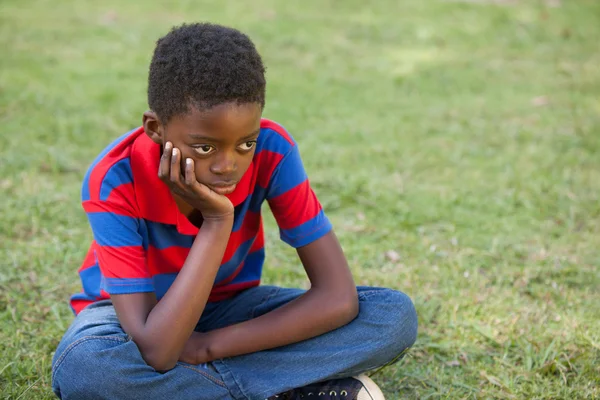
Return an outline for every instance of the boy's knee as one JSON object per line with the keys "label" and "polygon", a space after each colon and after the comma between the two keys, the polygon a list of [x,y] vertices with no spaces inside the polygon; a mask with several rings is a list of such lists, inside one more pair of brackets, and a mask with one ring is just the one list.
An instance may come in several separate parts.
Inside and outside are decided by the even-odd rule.
{"label": "boy's knee", "polygon": [[418,327],[418,318],[414,304],[408,295],[398,291],[392,291],[397,301],[399,312],[399,326],[398,328],[403,338],[403,344],[405,350],[410,347],[416,342]]}
{"label": "boy's knee", "polygon": [[127,343],[120,338],[102,337],[83,337],[69,345],[63,353],[56,355],[52,373],[52,389],[57,396],[62,399],[96,399],[105,398],[111,387],[118,385],[121,378],[120,374],[115,372],[120,370],[113,363],[120,362],[114,358],[111,363],[110,349]]}
{"label": "boy's knee", "polygon": [[53,367],[52,388],[58,397],[64,399],[142,399],[168,399],[175,398],[182,399],[197,398],[198,393],[204,393],[206,398],[217,399],[229,399],[229,392],[223,381],[211,371],[192,367],[178,367],[165,373],[158,372],[145,363],[135,343],[125,335],[113,336],[87,336],[70,343],[61,354],[56,356]]}
{"label": "boy's knee", "polygon": [[410,297],[403,293],[392,289],[385,289],[382,293],[387,312],[385,324],[385,331],[380,333],[383,346],[388,354],[400,355],[415,343],[417,336],[418,325],[416,309]]}

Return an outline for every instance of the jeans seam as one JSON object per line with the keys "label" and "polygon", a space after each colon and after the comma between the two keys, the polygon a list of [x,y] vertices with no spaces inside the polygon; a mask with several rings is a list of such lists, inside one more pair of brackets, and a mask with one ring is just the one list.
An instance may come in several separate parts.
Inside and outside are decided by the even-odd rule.
{"label": "jeans seam", "polygon": [[370,290],[368,291],[364,291],[358,292],[358,296],[359,300],[365,300],[373,296],[374,295],[380,294],[383,292],[380,290]]}
{"label": "jeans seam", "polygon": [[75,347],[87,341],[94,339],[106,340],[118,342],[125,343],[129,340],[114,336],[98,336],[90,335],[81,338],[70,344],[63,352],[59,357],[56,363],[52,369],[52,381],[54,378],[65,358]]}
{"label": "jeans seam", "polygon": [[[241,395],[247,399],[250,399],[242,389],[242,386],[238,382],[236,378],[224,361],[222,358],[221,360],[217,360],[216,365],[220,365],[222,367],[221,368],[225,369],[225,373],[223,377],[229,376],[232,382]],[[235,397],[231,390],[231,388],[227,387],[228,391],[229,390],[233,397]]]}
{"label": "jeans seam", "polygon": [[251,311],[249,317],[251,319],[255,318],[256,311],[257,309],[265,304],[279,292],[281,288],[279,287],[275,287],[274,290],[273,290],[266,294],[262,301],[255,306]]}
{"label": "jeans seam", "polygon": [[178,362],[177,365],[181,366],[181,367],[189,369],[194,371],[198,373],[204,377],[210,380],[216,384],[222,387],[227,388],[226,384],[222,381],[216,378],[215,378],[206,372],[196,368],[191,365],[183,364],[185,363]]}

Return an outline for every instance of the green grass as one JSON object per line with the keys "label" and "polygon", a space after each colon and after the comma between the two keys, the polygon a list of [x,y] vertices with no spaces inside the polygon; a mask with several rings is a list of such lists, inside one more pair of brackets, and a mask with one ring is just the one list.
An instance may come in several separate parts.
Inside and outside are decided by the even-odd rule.
{"label": "green grass", "polygon": [[[50,367],[52,353],[73,318],[66,301],[80,287],[76,272],[92,237],[79,204],[80,181],[91,160],[112,139],[140,123],[144,111],[147,68],[155,40],[176,23],[207,20],[239,27],[254,39],[268,66],[268,98],[265,116],[285,124],[299,142],[309,176],[338,233],[358,283],[401,288],[415,300],[420,320],[419,340],[406,359],[374,376],[389,398],[600,399],[600,83],[600,3],[594,0],[512,1],[376,1],[369,5],[353,0],[291,2],[267,0],[249,2],[171,1],[124,2],[5,0],[0,3],[0,116],[2,144],[0,151],[0,398],[51,398]],[[279,243],[272,218],[266,212],[268,252],[264,283],[306,287],[306,279],[293,251]]]}

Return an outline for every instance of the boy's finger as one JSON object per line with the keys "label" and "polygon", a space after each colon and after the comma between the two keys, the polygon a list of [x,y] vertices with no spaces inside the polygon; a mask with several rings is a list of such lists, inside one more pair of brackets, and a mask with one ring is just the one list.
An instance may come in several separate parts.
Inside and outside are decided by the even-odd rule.
{"label": "boy's finger", "polygon": [[210,199],[211,193],[212,192],[209,187],[196,181],[193,187],[194,188],[194,192],[204,201]]}
{"label": "boy's finger", "polygon": [[185,161],[185,170],[184,174],[185,184],[197,195],[202,199],[205,200],[211,196],[211,190],[207,186],[202,184],[197,181],[195,174],[195,164],[193,159],[187,158]]}
{"label": "boy's finger", "polygon": [[186,159],[185,168],[185,182],[187,186],[193,187],[196,182],[196,179],[194,171],[194,163],[193,159],[189,158]]}
{"label": "boy's finger", "polygon": [[192,158],[187,158],[185,165],[185,182],[188,187],[197,195],[202,199],[206,199],[209,194],[210,196],[210,189],[206,186],[198,182],[195,175],[194,162]]}
{"label": "boy's finger", "polygon": [[168,179],[170,172],[170,166],[172,150],[172,142],[166,142],[163,149],[163,153],[160,161],[158,174],[159,178],[164,179]]}
{"label": "boy's finger", "polygon": [[180,153],[179,149],[173,147],[172,151],[170,169],[170,181],[174,183],[180,183],[180,178],[181,174],[180,167]]}

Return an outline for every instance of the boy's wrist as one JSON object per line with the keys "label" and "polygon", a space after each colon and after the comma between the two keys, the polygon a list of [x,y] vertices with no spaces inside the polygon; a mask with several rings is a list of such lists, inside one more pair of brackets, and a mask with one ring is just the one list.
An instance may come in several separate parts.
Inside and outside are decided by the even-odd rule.
{"label": "boy's wrist", "polygon": [[232,224],[234,220],[234,213],[229,213],[231,214],[227,214],[218,216],[203,217],[203,221],[202,225],[218,226],[226,224]]}
{"label": "boy's wrist", "polygon": [[193,332],[186,343],[178,360],[193,365],[209,362],[215,359],[212,355],[211,350],[211,346],[209,342],[211,339],[209,333]]}
{"label": "boy's wrist", "polygon": [[230,233],[233,226],[234,219],[233,214],[225,216],[216,218],[204,219],[199,233],[200,234],[203,232]]}
{"label": "boy's wrist", "polygon": [[214,336],[209,332],[205,333],[200,333],[199,340],[197,341],[198,345],[196,349],[196,355],[197,363],[205,363],[210,362],[218,358],[214,353],[215,346],[214,345]]}
{"label": "boy's wrist", "polygon": [[213,216],[203,217],[204,219],[204,223],[217,223],[215,224],[222,223],[226,223],[233,222],[234,218],[234,213],[232,212],[233,213],[217,216]]}

